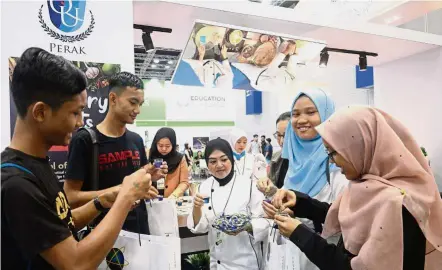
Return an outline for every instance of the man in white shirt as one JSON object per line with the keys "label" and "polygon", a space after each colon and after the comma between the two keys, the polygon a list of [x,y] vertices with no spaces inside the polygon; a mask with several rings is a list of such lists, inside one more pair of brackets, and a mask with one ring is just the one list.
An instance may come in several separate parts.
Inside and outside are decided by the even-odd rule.
{"label": "man in white shirt", "polygon": [[258,141],[258,137],[259,137],[256,133],[253,137],[253,139],[250,145],[249,151],[248,152],[254,155],[261,153],[261,149],[260,144]]}

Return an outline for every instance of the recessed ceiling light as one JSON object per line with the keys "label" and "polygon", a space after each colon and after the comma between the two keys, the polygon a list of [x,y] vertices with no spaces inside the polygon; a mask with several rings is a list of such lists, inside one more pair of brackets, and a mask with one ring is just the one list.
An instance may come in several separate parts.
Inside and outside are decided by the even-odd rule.
{"label": "recessed ceiling light", "polygon": [[173,64],[174,63],[173,60],[169,60],[168,63],[169,64]]}
{"label": "recessed ceiling light", "polygon": [[159,63],[160,62],[159,59],[154,59],[153,62],[155,63]]}
{"label": "recessed ceiling light", "polygon": [[169,69],[171,67],[167,65],[166,64],[165,69]]}
{"label": "recessed ceiling light", "polygon": [[158,66],[154,64],[151,65],[152,68],[156,68]]}

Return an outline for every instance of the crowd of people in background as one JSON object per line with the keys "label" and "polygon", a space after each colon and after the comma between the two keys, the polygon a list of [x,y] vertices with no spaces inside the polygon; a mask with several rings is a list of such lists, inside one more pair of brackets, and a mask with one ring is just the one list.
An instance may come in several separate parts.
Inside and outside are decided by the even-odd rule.
{"label": "crowd of people in background", "polygon": [[[194,195],[192,208],[187,218],[187,226],[193,233],[208,233],[210,269],[253,270],[267,269],[265,263],[271,251],[268,247],[278,233],[286,242],[284,254],[290,254],[302,270],[372,270],[442,270],[442,200],[431,169],[419,146],[405,126],[386,112],[371,107],[349,106],[336,111],[332,97],[320,89],[302,90],[297,93],[290,108],[277,118],[274,136],[282,151],[274,152],[271,138],[255,134],[251,140],[243,130],[233,127],[227,139],[211,139],[202,151],[195,153],[188,143],[180,153],[175,130],[166,126],[157,131],[147,154],[141,136],[127,129],[127,125],[134,123],[144,99],[144,82],[135,75],[125,72],[114,75],[109,84],[109,111],[104,121],[93,128],[84,128],[82,112],[87,103],[86,76],[69,61],[38,48],[30,48],[23,53],[15,68],[10,91],[19,113],[11,143],[1,154],[2,236],[2,269],[96,269],[110,251],[122,229],[141,234],[149,234],[149,224],[144,201],[163,197],[175,200],[183,196],[189,188],[189,173],[195,166],[206,167],[209,173]],[[48,150],[55,145],[70,145],[66,180],[62,189],[47,159]],[[237,214],[245,216],[244,226],[233,232],[218,230],[214,221]]]}

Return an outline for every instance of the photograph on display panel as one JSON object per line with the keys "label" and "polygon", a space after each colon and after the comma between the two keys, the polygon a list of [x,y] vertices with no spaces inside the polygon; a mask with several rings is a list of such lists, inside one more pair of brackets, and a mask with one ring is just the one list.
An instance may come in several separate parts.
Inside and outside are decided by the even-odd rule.
{"label": "photograph on display panel", "polygon": [[274,6],[279,7],[291,9],[293,9],[298,5],[299,1],[300,0],[272,0],[268,1],[258,0],[247,0],[250,2],[266,5]]}
{"label": "photograph on display panel", "polygon": [[[90,127],[94,126],[101,122],[105,118],[108,108],[108,85],[109,85],[108,81],[111,76],[121,71],[120,65],[116,64],[73,61],[71,62],[86,74],[87,82],[87,105],[83,112],[83,117],[84,125]],[[53,146],[50,150],[48,155],[50,159],[50,163],[59,180],[64,180],[64,178],[67,162],[67,146]],[[10,121],[11,139],[15,127],[17,112],[13,99],[12,94],[10,94]],[[19,58],[20,57],[11,57],[8,59],[9,63],[9,82],[11,83],[13,76],[13,72]]]}
{"label": "photograph on display panel", "polygon": [[206,146],[209,141],[209,137],[193,137],[193,148],[197,150],[204,150]]}
{"label": "photograph on display panel", "polygon": [[296,37],[290,37],[279,34],[267,33],[263,31],[219,24],[211,22],[196,21],[194,25],[187,44],[183,52],[179,63],[172,79],[172,83],[180,85],[202,86],[214,88],[239,89],[244,90],[271,90],[280,85],[282,86],[292,83],[296,77],[296,69],[298,65],[302,65],[319,55],[321,50],[325,47],[325,43]]}

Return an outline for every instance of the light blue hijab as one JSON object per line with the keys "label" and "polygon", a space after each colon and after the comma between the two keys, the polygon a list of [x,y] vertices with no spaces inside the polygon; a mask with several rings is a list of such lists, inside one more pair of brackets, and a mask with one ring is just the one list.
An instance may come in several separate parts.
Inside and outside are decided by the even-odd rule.
{"label": "light blue hijab", "polygon": [[[284,182],[284,188],[302,192],[312,197],[316,196],[323,188],[327,183],[326,167],[328,158],[320,135],[311,140],[304,140],[298,137],[293,129],[290,123],[287,128],[283,146],[282,157],[289,160],[289,167]],[[301,95],[305,95],[311,99],[315,105],[319,113],[322,122],[329,118],[335,111],[335,107],[334,103],[328,94],[321,89],[313,89],[311,90],[301,91],[295,98],[291,108],[292,112],[295,103]],[[330,171],[337,170],[336,166],[330,164]]]}

